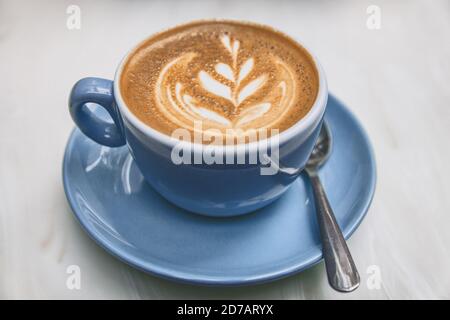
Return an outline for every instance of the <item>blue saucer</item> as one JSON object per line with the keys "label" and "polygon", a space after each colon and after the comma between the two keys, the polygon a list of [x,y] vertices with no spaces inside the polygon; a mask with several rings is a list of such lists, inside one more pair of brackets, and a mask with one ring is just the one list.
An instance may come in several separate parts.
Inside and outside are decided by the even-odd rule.
{"label": "blue saucer", "polygon": [[[71,134],[65,153],[63,172],[65,192],[75,215],[89,235],[110,253],[132,266],[160,277],[183,282],[208,285],[242,285],[266,282],[297,273],[319,262],[322,257],[320,241],[315,216],[312,194],[306,178],[301,176],[281,198],[269,206],[250,214],[232,218],[210,218],[190,213],[174,206],[161,197],[146,184],[126,148],[111,148],[99,146],[76,129]],[[376,177],[375,161],[369,140],[356,118],[334,97],[329,96],[326,117],[334,138],[333,154],[319,173],[338,221],[346,238],[350,237],[365,216],[374,193]]]}

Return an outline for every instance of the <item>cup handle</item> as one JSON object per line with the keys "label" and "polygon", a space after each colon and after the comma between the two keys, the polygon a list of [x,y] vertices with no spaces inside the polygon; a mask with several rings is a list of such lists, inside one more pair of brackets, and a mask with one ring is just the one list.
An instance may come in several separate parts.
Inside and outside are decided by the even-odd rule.
{"label": "cup handle", "polygon": [[[71,91],[69,99],[69,109],[72,118],[80,130],[88,137],[100,144],[111,147],[117,147],[125,145],[125,139],[121,124],[121,120],[115,106],[113,90],[113,82],[109,80],[100,78],[88,77],[80,80],[74,85]],[[91,109],[86,106],[87,103],[94,103],[101,106],[108,112],[112,119],[113,123],[101,118],[94,113]]]}

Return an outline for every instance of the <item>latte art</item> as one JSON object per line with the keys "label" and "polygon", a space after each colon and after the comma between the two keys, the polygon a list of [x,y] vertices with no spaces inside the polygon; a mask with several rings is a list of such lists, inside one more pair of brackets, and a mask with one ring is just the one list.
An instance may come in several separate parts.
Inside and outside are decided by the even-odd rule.
{"label": "latte art", "polygon": [[155,129],[169,135],[178,128],[188,129],[192,132],[196,130],[195,122],[202,122],[202,130],[215,129],[229,135],[231,129],[235,129],[237,134],[243,134],[250,129],[273,129],[284,130],[300,120],[309,110],[314,102],[318,88],[317,72],[311,57],[302,47],[287,37],[269,28],[251,24],[225,21],[208,21],[194,23],[172,29],[157,35],[148,40],[133,52],[125,65],[121,81],[121,94],[133,113],[144,122]]}
{"label": "latte art", "polygon": [[[224,34],[221,38],[224,49],[230,53],[231,65],[221,62],[214,65],[213,75],[204,70],[199,71],[197,79],[191,79],[188,83],[184,84],[179,81],[172,83],[169,75],[172,68],[176,68],[186,73],[191,62],[198,55],[194,53],[186,53],[170,62],[162,71],[156,84],[156,99],[159,110],[168,118],[181,127],[192,129],[194,121],[202,121],[216,128],[242,128],[254,121],[259,121],[258,128],[274,125],[278,118],[266,117],[263,122],[261,118],[268,112],[278,112],[279,118],[283,116],[283,111],[288,110],[293,101],[294,87],[294,79],[292,74],[284,63],[276,59],[272,60],[280,79],[278,84],[269,90],[262,90],[269,78],[268,73],[258,74],[254,71],[255,60],[252,56],[240,65],[238,63],[238,57],[240,45],[239,40],[231,40],[230,36]],[[193,86],[201,87],[205,95],[195,98],[185,89]],[[221,113],[215,111],[212,104],[204,101],[204,97],[211,99],[216,99],[218,103],[222,104]],[[278,110],[271,110],[273,105]],[[252,72],[257,75],[249,77]],[[246,103],[247,99],[252,103]]]}

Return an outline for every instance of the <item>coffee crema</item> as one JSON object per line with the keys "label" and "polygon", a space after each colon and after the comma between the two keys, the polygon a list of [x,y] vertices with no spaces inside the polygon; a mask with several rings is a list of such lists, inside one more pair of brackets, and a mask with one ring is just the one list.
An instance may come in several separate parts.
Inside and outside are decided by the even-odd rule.
{"label": "coffee crema", "polygon": [[318,72],[310,54],[296,42],[287,36],[266,26],[243,22],[214,20],[195,22],[179,26],[155,35],[146,40],[130,54],[124,65],[120,80],[121,95],[133,114],[150,127],[170,136],[176,129],[183,128],[192,132],[198,130],[196,124],[201,123],[201,130],[217,129],[224,134],[231,132],[245,133],[250,130],[277,129],[281,132],[292,126],[306,115],[313,105],[317,95],[319,85]]}

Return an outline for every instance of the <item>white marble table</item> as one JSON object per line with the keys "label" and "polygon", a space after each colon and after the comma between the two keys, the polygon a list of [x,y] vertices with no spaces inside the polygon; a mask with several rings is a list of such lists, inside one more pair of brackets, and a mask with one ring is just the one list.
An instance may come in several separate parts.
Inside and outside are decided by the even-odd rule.
{"label": "white marble table", "polygon": [[[195,298],[372,299],[450,298],[450,54],[450,3],[445,1],[317,1],[308,3],[297,1],[80,1],[3,1],[0,6],[0,298],[101,298],[134,299]],[[207,288],[176,284],[144,274],[116,260],[91,241],[72,216],[63,192],[61,177],[61,162],[66,141],[73,125],[67,110],[67,96],[73,83],[84,75],[112,78],[116,64],[129,48],[148,34],[177,23],[204,17],[248,19],[272,25],[302,39],[317,53],[327,73],[331,91],[349,105],[364,125],[373,142],[377,158],[378,180],[376,195],[367,217],[348,243],[362,275],[362,285],[356,292],[345,295],[335,292],[328,287],[323,264],[295,276],[269,284],[242,288]],[[81,9],[81,29],[67,29],[67,10],[72,3]],[[70,265],[80,266],[82,288],[70,290],[66,284]],[[377,5],[381,11],[380,29],[367,28],[368,5]]]}

